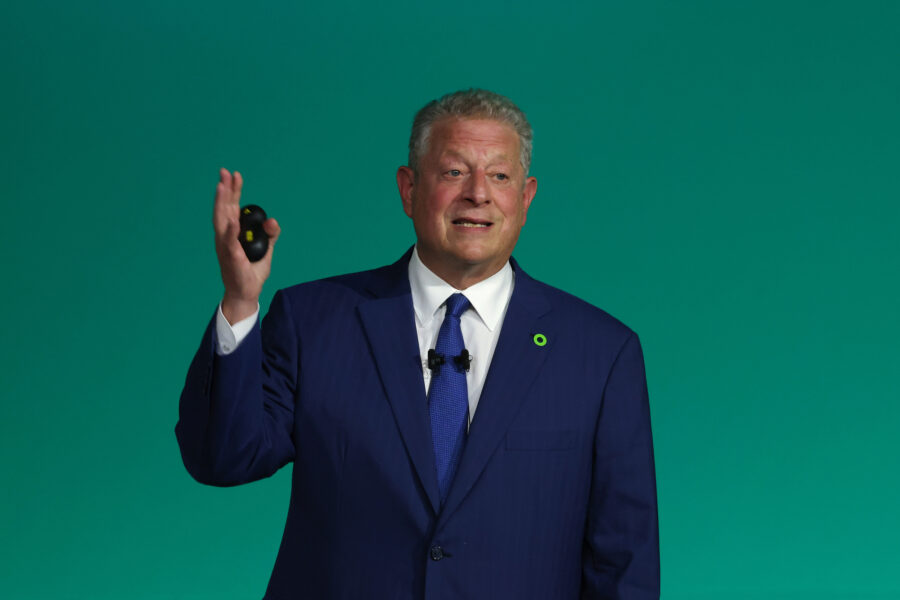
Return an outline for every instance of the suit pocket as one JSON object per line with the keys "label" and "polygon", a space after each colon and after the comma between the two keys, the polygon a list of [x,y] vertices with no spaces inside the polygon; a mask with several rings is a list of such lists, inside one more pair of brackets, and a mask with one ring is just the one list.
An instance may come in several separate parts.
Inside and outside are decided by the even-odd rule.
{"label": "suit pocket", "polygon": [[506,449],[516,451],[530,451],[565,450],[571,449],[575,444],[576,432],[569,430],[510,430],[506,437]]}

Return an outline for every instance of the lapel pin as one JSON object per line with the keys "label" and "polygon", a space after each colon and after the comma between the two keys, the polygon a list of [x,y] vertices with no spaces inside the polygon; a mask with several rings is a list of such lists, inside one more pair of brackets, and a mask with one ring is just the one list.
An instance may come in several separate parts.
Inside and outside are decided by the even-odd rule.
{"label": "lapel pin", "polygon": [[533,336],[534,343],[541,348],[547,344],[547,339],[545,335],[540,333],[538,333]]}

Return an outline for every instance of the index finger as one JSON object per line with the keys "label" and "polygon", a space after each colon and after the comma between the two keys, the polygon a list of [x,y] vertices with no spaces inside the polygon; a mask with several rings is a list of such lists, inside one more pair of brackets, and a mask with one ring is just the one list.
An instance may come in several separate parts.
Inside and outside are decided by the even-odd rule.
{"label": "index finger", "polygon": [[219,172],[220,176],[220,180],[216,187],[216,191],[213,220],[215,230],[217,234],[224,234],[229,222],[235,218],[239,213],[239,205],[234,196],[233,189],[233,179],[230,172],[223,167]]}
{"label": "index finger", "polygon": [[243,183],[243,179],[241,174],[237,170],[234,173],[232,184],[233,201],[239,208],[240,204],[240,199]]}

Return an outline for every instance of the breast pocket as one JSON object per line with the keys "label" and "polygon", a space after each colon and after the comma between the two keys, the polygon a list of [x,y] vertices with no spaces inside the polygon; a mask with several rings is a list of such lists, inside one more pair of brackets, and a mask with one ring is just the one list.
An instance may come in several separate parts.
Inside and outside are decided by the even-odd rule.
{"label": "breast pocket", "polygon": [[506,449],[512,451],[537,451],[568,450],[575,446],[576,432],[571,430],[509,430],[506,437]]}

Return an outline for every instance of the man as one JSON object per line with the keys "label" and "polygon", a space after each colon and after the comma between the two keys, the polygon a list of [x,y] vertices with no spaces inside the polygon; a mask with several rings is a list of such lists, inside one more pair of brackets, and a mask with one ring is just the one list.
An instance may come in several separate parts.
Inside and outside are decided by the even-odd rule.
{"label": "man", "polygon": [[489,599],[647,599],[659,596],[658,536],[653,455],[643,358],[636,334],[601,310],[530,278],[511,257],[538,183],[528,175],[532,134],[524,114],[507,98],[478,89],[448,95],[423,107],[414,120],[408,166],[398,168],[397,180],[404,211],[413,221],[417,242],[397,263],[379,269],[302,284],[277,292],[261,328],[257,323],[258,300],[280,229],[273,218],[264,224],[273,241],[262,262],[248,263],[237,240],[241,176],[222,170],[215,203],[214,227],[225,295],[188,372],[176,432],[186,467],[199,482],[229,486],[269,476],[288,462],[294,462],[291,501],[285,532],[265,598]]}

